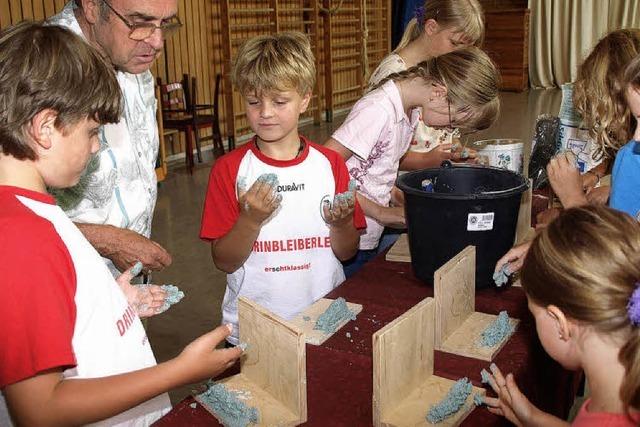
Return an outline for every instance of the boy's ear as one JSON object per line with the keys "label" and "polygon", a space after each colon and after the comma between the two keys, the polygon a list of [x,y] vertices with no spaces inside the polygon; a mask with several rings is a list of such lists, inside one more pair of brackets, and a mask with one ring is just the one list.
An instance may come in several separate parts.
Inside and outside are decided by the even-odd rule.
{"label": "boy's ear", "polygon": [[558,334],[559,339],[563,341],[567,341],[571,338],[572,332],[571,323],[565,315],[560,308],[554,305],[550,305],[546,307],[547,315],[553,319],[556,330]]}
{"label": "boy's ear", "polygon": [[440,28],[439,24],[434,19],[430,18],[425,21],[424,28],[425,33],[429,36],[433,36],[435,34],[439,32]]}
{"label": "boy's ear", "polygon": [[302,97],[302,101],[300,107],[300,114],[304,113],[307,109],[309,105],[311,98],[312,94],[313,93],[309,92]]}
{"label": "boy's ear", "polygon": [[52,144],[52,135],[57,131],[55,124],[58,114],[57,112],[51,109],[45,109],[40,111],[33,117],[28,126],[27,131],[28,135],[36,145],[36,150],[39,146],[44,149],[49,149]]}

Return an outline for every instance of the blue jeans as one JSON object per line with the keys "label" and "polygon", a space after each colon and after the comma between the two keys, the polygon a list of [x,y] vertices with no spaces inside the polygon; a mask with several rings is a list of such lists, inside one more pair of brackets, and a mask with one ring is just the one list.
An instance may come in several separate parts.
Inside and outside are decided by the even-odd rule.
{"label": "blue jeans", "polygon": [[362,268],[362,266],[379,254],[377,253],[377,249],[365,250],[359,250],[353,258],[349,260],[342,263],[345,275],[347,279],[354,275],[358,271]]}

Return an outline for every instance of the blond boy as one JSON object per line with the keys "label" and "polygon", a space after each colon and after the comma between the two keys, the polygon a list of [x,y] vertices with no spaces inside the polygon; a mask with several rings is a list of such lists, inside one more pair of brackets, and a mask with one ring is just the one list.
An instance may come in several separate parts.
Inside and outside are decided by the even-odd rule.
{"label": "blond boy", "polygon": [[[334,152],[314,143],[298,134],[299,116],[308,108],[315,79],[315,65],[308,39],[301,33],[287,32],[251,39],[240,49],[232,73],[233,82],[243,96],[248,123],[256,135],[246,144],[216,161],[211,172],[205,203],[200,237],[211,242],[213,264],[227,273],[227,287],[223,303],[223,322],[237,324],[237,298],[243,295],[285,318],[290,318],[333,289],[345,279],[340,261],[352,257],[357,248],[361,228],[365,226],[363,215],[349,187],[349,176],[343,160]],[[237,345],[237,327],[227,341]]]}

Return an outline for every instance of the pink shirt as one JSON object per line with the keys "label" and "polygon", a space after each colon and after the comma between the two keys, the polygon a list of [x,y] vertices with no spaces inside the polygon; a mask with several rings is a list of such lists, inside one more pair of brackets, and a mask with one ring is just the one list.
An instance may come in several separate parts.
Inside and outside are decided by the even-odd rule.
{"label": "pink shirt", "polygon": [[592,399],[589,399],[584,402],[572,424],[572,427],[635,427],[640,425],[640,414],[636,412],[632,414],[632,421],[625,414],[606,413],[602,412],[598,413],[588,411],[588,407]]}
{"label": "pink shirt", "polygon": [[[393,81],[389,81],[379,88],[368,93],[354,105],[344,123],[331,137],[354,153],[346,162],[351,177],[357,181],[359,191],[368,198],[383,206],[389,205],[391,191],[398,172],[400,159],[408,151],[415,125],[405,113],[397,86]],[[360,249],[366,250],[376,248],[384,227],[372,218],[366,216],[367,230],[360,240]]]}

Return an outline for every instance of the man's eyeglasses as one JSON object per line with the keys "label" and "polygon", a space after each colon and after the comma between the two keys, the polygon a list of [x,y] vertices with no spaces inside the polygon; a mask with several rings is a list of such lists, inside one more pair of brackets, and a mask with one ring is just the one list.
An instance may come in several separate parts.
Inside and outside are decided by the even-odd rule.
{"label": "man's eyeglasses", "polygon": [[155,31],[159,29],[165,39],[173,35],[182,27],[182,23],[177,16],[173,17],[170,21],[162,24],[158,26],[152,23],[143,22],[141,23],[132,23],[119,13],[105,0],[102,2],[107,5],[110,10],[130,29],[129,38],[136,41],[142,41],[152,36]]}

